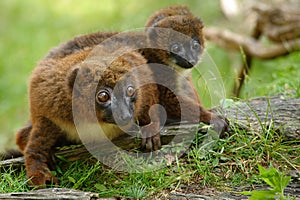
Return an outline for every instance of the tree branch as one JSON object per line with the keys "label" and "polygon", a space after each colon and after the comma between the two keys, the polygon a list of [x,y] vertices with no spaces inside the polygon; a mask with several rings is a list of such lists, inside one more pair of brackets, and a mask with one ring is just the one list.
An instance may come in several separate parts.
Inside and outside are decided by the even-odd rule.
{"label": "tree branch", "polygon": [[210,41],[218,45],[219,46],[229,50],[236,50],[238,51],[242,49],[249,55],[261,59],[270,59],[288,54],[294,51],[300,51],[300,39],[290,40],[283,43],[277,44],[273,44],[267,47],[262,44],[258,41],[254,40],[253,38],[234,33],[230,31],[217,28],[213,27],[207,27],[204,31],[205,38]]}

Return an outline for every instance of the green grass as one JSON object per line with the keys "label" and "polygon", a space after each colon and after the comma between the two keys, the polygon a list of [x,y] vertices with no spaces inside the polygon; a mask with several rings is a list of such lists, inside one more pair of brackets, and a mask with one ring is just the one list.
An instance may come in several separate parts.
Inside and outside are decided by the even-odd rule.
{"label": "green grass", "polygon": [[[196,15],[201,16],[206,26],[213,25],[222,25],[224,21],[217,5],[217,1],[204,1],[195,0],[187,1],[146,1],[132,0],[129,4],[127,0],[115,1],[106,0],[100,1],[87,1],[73,0],[52,1],[50,0],[38,1],[0,0],[0,128],[0,151],[8,147],[14,147],[14,134],[27,120],[29,116],[27,94],[27,87],[30,74],[36,63],[47,53],[49,49],[79,34],[89,33],[95,31],[117,31],[128,30],[142,27],[150,14],[157,9],[176,3],[188,5]],[[137,198],[142,198],[152,196],[160,192],[174,190],[182,185],[197,184],[203,187],[217,187],[221,190],[224,185],[229,183],[233,186],[257,184],[263,183],[258,176],[257,164],[268,166],[271,162],[275,168],[283,172],[300,168],[300,149],[298,141],[284,142],[282,136],[272,129],[264,129],[263,134],[245,132],[233,127],[232,135],[228,138],[217,141],[216,145],[205,154],[196,144],[186,156],[180,158],[170,166],[152,172],[142,173],[121,173],[104,166],[100,163],[89,160],[70,162],[61,161],[54,172],[61,182],[59,187],[65,187],[96,192],[103,196],[111,196],[116,195]],[[286,96],[300,97],[300,53],[296,52],[287,56],[268,61],[254,60],[251,72],[247,79],[242,91],[242,98],[273,95],[280,93]],[[230,97],[234,80],[242,61],[240,52],[230,53],[208,42],[207,47],[208,56],[193,73],[194,82],[206,106],[216,105],[222,97]],[[28,187],[24,167],[17,171],[13,168],[1,169],[0,193],[32,190]],[[216,75],[213,79],[208,79],[206,68],[211,66]],[[212,96],[204,90],[219,91]],[[210,80],[214,80],[207,85]]]}
{"label": "green grass", "polygon": [[[246,80],[246,87],[248,87],[243,90],[242,94],[244,98],[247,98],[255,96],[270,95],[275,95],[279,93],[288,96],[300,97],[300,66],[299,62],[300,56],[300,52],[298,51],[284,57],[280,57],[269,61],[254,60],[253,69],[249,75]],[[260,87],[256,86],[260,85]]]}
{"label": "green grass", "polygon": [[0,173],[1,171],[0,188],[0,193],[5,193],[19,191],[28,191],[29,189],[27,182],[28,182],[26,175],[25,169],[23,168],[21,168],[20,172],[19,170],[12,167],[7,167],[9,168],[1,168]]}
{"label": "green grass", "polygon": [[[202,140],[197,139],[187,154],[174,162],[170,165],[157,170],[141,173],[136,173],[120,172],[108,167],[93,159],[87,159],[69,162],[59,158],[56,168],[53,172],[60,180],[60,185],[54,187],[64,187],[86,191],[90,191],[98,193],[101,197],[118,196],[136,198],[149,198],[157,197],[169,191],[178,189],[183,185],[194,185],[198,188],[216,187],[220,190],[228,190],[228,187],[247,185],[255,185],[263,183],[259,175],[258,166],[261,165],[267,167],[271,164],[283,173],[287,173],[291,170],[299,170],[300,166],[300,148],[297,142],[284,142],[281,135],[271,129],[265,130],[262,134],[246,132],[233,127],[234,134],[227,138],[218,140],[213,148],[204,153],[201,148]],[[24,169],[23,166],[19,172],[15,168],[1,169],[2,175],[0,193],[33,190],[28,187]],[[129,167],[133,167],[131,162],[127,162]],[[144,164],[151,169],[151,165]]]}

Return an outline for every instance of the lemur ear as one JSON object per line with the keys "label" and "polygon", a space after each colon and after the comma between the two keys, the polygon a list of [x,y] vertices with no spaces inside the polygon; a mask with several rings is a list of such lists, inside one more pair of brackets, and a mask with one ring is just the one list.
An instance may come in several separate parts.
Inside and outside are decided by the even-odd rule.
{"label": "lemur ear", "polygon": [[79,66],[74,66],[76,67],[73,67],[70,71],[67,76],[67,86],[70,94],[72,94],[73,93],[74,85],[78,72],[80,68]]}

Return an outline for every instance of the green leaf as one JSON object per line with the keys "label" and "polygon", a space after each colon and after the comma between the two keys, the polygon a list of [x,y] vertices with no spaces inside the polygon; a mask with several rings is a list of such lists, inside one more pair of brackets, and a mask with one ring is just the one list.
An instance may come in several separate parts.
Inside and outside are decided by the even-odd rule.
{"label": "green leaf", "polygon": [[63,161],[68,162],[68,160],[64,157],[60,155],[55,155],[58,159]]}
{"label": "green leaf", "polygon": [[53,176],[57,176],[57,172],[55,171],[51,171],[51,173]]}
{"label": "green leaf", "polygon": [[99,191],[103,191],[107,190],[106,186],[104,184],[100,184],[98,183],[93,186]]}
{"label": "green leaf", "polygon": [[258,200],[269,199],[274,200],[279,198],[280,196],[280,199],[284,199],[284,190],[286,186],[287,186],[291,179],[291,177],[289,176],[283,177],[285,176],[272,166],[268,169],[266,169],[260,165],[258,165],[259,173],[260,171],[259,177],[263,180],[270,186],[273,188],[269,190],[256,190],[249,192],[242,192],[241,194],[247,195],[251,195],[250,200]]}
{"label": "green leaf", "polygon": [[73,177],[69,176],[68,175],[68,180],[73,183],[74,183],[75,185],[76,181]]}
{"label": "green leaf", "polygon": [[[58,164],[56,167],[56,169],[59,174],[63,174],[62,170]],[[55,176],[56,176],[56,175],[55,174]]]}
{"label": "green leaf", "polygon": [[251,195],[250,200],[273,200],[273,199],[275,200],[276,194],[276,192],[271,190],[253,190],[255,191],[245,192],[241,192],[241,194],[247,195]]}
{"label": "green leaf", "polygon": [[282,177],[282,182],[281,180],[283,190],[285,188],[286,188],[291,180],[291,176],[285,176],[287,177]]}
{"label": "green leaf", "polygon": [[258,165],[259,170],[261,179],[265,181],[268,185],[274,188],[276,188],[276,181],[273,179],[276,174],[278,174],[277,170],[273,167],[272,166],[268,169],[266,169],[260,165]]}

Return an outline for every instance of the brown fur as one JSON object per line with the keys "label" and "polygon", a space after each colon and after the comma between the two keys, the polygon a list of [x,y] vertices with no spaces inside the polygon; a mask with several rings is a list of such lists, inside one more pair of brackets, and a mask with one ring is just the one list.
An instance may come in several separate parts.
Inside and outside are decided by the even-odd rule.
{"label": "brown fur", "polygon": [[167,17],[179,15],[193,15],[189,8],[187,6],[183,5],[173,5],[159,10],[153,13],[148,19],[145,25],[145,27],[148,27],[155,26],[157,22],[158,22],[163,19]]}
{"label": "brown fur", "polygon": [[[210,124],[212,119],[216,119],[218,126],[226,126],[226,122],[217,116],[206,110],[201,104],[197,94],[192,86],[191,77],[189,73],[190,69],[184,69],[174,63],[169,57],[170,51],[166,50],[175,41],[179,40],[183,41],[192,38],[196,38],[204,49],[204,40],[202,31],[203,27],[202,21],[198,18],[190,15],[176,15],[172,16],[166,16],[153,24],[154,30],[147,29],[147,38],[149,43],[156,48],[152,49],[148,49],[143,52],[149,63],[159,63],[173,68],[175,70],[159,68],[154,77],[168,86],[174,86],[169,88],[160,85],[158,86],[160,93],[160,102],[166,110],[170,119],[178,120],[182,117],[181,109],[187,111],[190,118],[186,119],[187,121],[200,122],[199,121]],[[172,28],[172,31],[162,30],[155,30],[156,27],[161,28]],[[180,78],[177,73],[179,73],[185,77]],[[160,11],[153,16],[157,16]],[[167,11],[171,11],[168,8]],[[201,50],[199,57],[201,56]],[[195,110],[196,107],[199,110]],[[181,108],[179,102],[181,103]]]}
{"label": "brown fur", "polygon": [[[145,51],[145,56],[149,63],[158,63],[165,64],[172,67],[177,67],[173,63],[169,58],[170,51],[169,48],[171,44],[177,41],[183,41],[188,40],[192,38],[196,38],[200,43],[203,50],[204,46],[204,40],[202,31],[203,27],[202,21],[198,18],[193,16],[183,16],[178,15],[167,17],[163,19],[156,23],[154,27],[147,29],[147,37],[148,43],[152,45],[156,49],[149,49]],[[181,69],[179,65],[175,70]],[[171,32],[167,30],[171,28]],[[201,51],[199,55],[201,55]]]}
{"label": "brown fur", "polygon": [[47,59],[51,58],[54,59],[58,59],[63,58],[68,55],[75,53],[79,51],[90,50],[96,45],[99,44],[108,38],[118,33],[116,32],[104,32],[106,33],[100,32],[95,32],[97,33],[92,33],[87,35],[83,35],[77,36],[70,40],[50,50],[48,54],[47,54],[45,58]]}
{"label": "brown fur", "polygon": [[[104,46],[108,47],[105,40],[110,37],[116,35],[112,40],[116,44],[115,49],[124,46],[139,48],[150,44],[156,49],[140,49],[139,52],[147,59],[142,62],[140,56],[131,59],[137,62],[158,63],[169,67],[155,66],[151,68],[156,81],[160,82],[169,87],[169,88],[159,85],[153,85],[147,89],[143,89],[143,100],[136,103],[135,118],[145,126],[145,131],[155,128],[158,125],[151,126],[148,112],[151,105],[158,103],[164,107],[170,120],[178,121],[182,120],[182,114],[185,120],[192,122],[202,122],[214,125],[215,131],[225,131],[228,126],[227,121],[205,109],[202,105],[192,84],[189,69],[184,69],[180,66],[175,64],[169,57],[169,53],[168,48],[173,39],[180,39],[180,35],[173,36],[171,32],[161,32],[150,28],[170,28],[183,34],[198,39],[203,50],[204,42],[202,31],[203,25],[200,19],[191,15],[189,10],[185,7],[174,7],[163,9],[152,15],[146,24],[147,28],[147,32],[137,33],[126,33],[119,36],[114,33],[102,33],[100,32],[77,37],[53,49],[38,66],[32,74],[30,88],[30,101],[31,123],[33,124],[23,128],[17,133],[17,143],[25,155],[26,161],[26,168],[28,176],[32,178],[31,183],[35,185],[41,185],[51,181],[57,182],[57,179],[51,175],[48,165],[51,160],[51,149],[56,146],[61,137],[65,137],[76,142],[80,141],[74,130],[72,114],[71,97],[69,90],[70,84],[66,82],[67,76],[72,77],[72,72],[70,76],[71,67],[77,65],[87,58],[92,49],[95,49],[100,43]],[[113,86],[115,82],[124,71],[118,71],[119,67],[125,65],[116,62],[115,68],[109,74],[116,78],[104,80],[109,82]],[[159,134],[154,137],[143,139],[143,146],[147,142],[149,148],[160,146]],[[93,74],[100,74],[95,72],[98,68],[90,68]],[[97,115],[101,124],[101,111]],[[184,75],[180,78],[177,73]],[[117,136],[113,134],[110,139]],[[136,79],[143,79],[143,77],[139,77]]]}
{"label": "brown fur", "polygon": [[[189,69],[184,69],[173,62],[169,57],[170,51],[167,51],[172,43],[178,40],[183,41],[192,38],[198,40],[201,46],[200,57],[204,49],[203,24],[200,18],[194,16],[186,6],[170,6],[153,13],[146,22],[147,42],[157,48],[153,49],[146,49],[143,53],[149,63],[159,63],[173,68],[175,70],[158,68],[157,73],[154,73],[154,77],[159,81],[172,88],[167,88],[161,85],[158,85],[158,89],[160,93],[160,104],[166,109],[169,120],[186,120],[190,122],[202,122],[214,125],[214,130],[220,133],[228,130],[228,121],[220,116],[214,114],[203,107],[193,86]],[[181,74],[184,77],[179,77],[177,73]],[[164,28],[167,29],[161,31],[160,28]],[[166,31],[171,28],[174,31]],[[177,34],[179,33],[184,35]]]}
{"label": "brown fur", "polygon": [[[48,53],[45,58],[50,58],[57,59],[62,58],[78,51],[86,50],[90,50],[97,45],[111,37],[113,37],[117,40],[122,40],[121,43],[128,45],[136,45],[136,43],[142,42],[141,46],[145,46],[146,42],[146,33],[136,33],[132,32],[128,34],[127,38],[129,38],[129,42],[122,36],[118,38],[118,32],[96,32],[90,34],[77,36],[70,40],[52,49]],[[164,24],[156,24],[160,21],[168,17],[175,16],[183,16],[181,15],[193,16],[192,12],[191,12],[187,6],[183,5],[174,5],[162,9],[155,12],[149,17],[144,27],[153,27],[170,28],[182,33],[185,34],[191,28],[184,28],[180,30],[176,30],[182,25],[180,22],[168,25]],[[201,37],[201,41],[203,40],[202,31],[202,26],[201,28],[201,34],[199,34]],[[189,23],[193,23],[190,20]],[[147,59],[151,58],[146,57]]]}
{"label": "brown fur", "polygon": [[[74,66],[78,66],[83,73],[77,76],[82,84],[87,86],[82,93],[75,97],[74,101],[79,105],[92,104],[83,97],[95,92],[92,88],[97,84],[104,85],[113,87],[125,73],[134,68],[146,63],[146,61],[140,54],[132,52],[124,55],[115,60],[106,68],[107,63],[101,61],[99,65],[92,63],[83,64],[83,60],[93,59],[87,57],[91,55],[90,49],[73,53],[61,59],[45,59],[38,64],[31,77],[29,94],[30,106],[30,114],[31,124],[29,124],[18,132],[16,141],[25,157],[25,164],[28,178],[31,178],[30,184],[37,185],[43,185],[50,182],[58,183],[58,181],[51,173],[49,167],[51,164],[53,149],[62,142],[70,141],[75,143],[79,143],[80,139],[75,128],[72,110],[72,86],[74,77],[72,74],[74,70]],[[134,118],[141,126],[145,125],[149,126],[151,120],[148,114],[149,106],[157,103],[157,98],[156,85],[150,84],[137,90],[137,98],[135,104]],[[102,121],[102,110],[96,109],[96,114],[98,121],[93,121],[91,114],[91,110],[82,109],[79,107],[77,111],[81,113],[85,118],[85,123],[92,124],[99,123],[105,127],[107,123]],[[159,132],[158,134],[146,140],[152,149],[152,141],[156,148],[160,148]],[[108,131],[107,138],[112,139],[124,133],[120,129],[116,128],[113,134]],[[131,76],[136,80],[142,78],[147,80],[152,72],[146,70],[145,77],[137,77]],[[102,52],[97,51],[100,56],[107,55],[105,47]],[[86,106],[92,109],[92,106]],[[143,104],[147,105],[145,108]]]}

